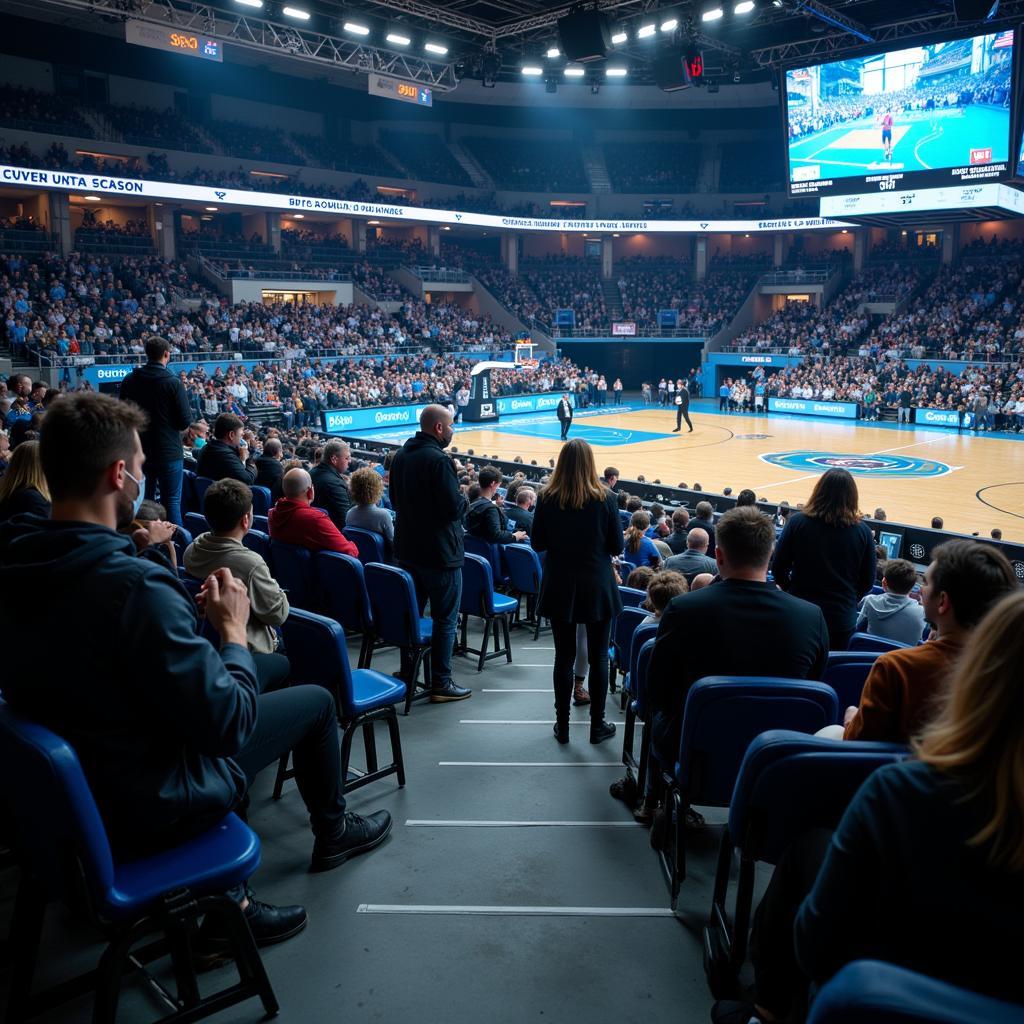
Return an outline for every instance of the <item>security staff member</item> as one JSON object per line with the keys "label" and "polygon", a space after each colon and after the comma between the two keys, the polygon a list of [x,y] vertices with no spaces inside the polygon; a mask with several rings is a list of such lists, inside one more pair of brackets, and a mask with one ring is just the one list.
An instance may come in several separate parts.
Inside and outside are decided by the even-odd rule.
{"label": "security staff member", "polygon": [[690,398],[690,393],[685,382],[679,386],[675,396],[676,414],[676,426],[672,432],[679,432],[681,429],[681,423],[684,418],[689,428],[688,432],[693,432],[693,426],[688,413]]}

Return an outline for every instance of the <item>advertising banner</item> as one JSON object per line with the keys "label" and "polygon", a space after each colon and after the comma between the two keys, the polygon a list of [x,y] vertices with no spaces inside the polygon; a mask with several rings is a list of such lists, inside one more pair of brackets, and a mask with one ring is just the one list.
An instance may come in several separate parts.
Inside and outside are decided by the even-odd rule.
{"label": "advertising banner", "polygon": [[915,423],[925,425],[936,425],[956,427],[960,426],[960,413],[956,410],[943,410],[920,408],[915,408]]}
{"label": "advertising banner", "polygon": [[627,321],[621,322],[612,322],[612,335],[616,337],[625,336],[635,336],[637,332],[637,326],[635,322]]}
{"label": "advertising banner", "polygon": [[781,412],[834,418],[853,419],[858,418],[858,407],[856,403],[834,401],[830,402],[811,400],[782,398],[771,396],[768,401],[769,412]]}

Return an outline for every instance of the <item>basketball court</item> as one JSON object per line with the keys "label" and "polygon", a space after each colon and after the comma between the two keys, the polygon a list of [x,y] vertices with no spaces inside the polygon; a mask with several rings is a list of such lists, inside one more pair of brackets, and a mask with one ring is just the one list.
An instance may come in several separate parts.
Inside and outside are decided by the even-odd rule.
{"label": "basketball court", "polygon": [[[891,520],[926,526],[935,514],[944,518],[946,530],[987,535],[994,526],[1002,529],[1005,540],[1024,541],[1024,438],[995,434],[975,436],[939,428],[853,423],[786,415],[718,414],[716,402],[705,400],[691,403],[694,432],[674,434],[675,408],[637,405],[609,406],[577,412],[569,437],[582,437],[594,446],[599,469],[612,463],[629,479],[642,473],[649,483],[659,479],[667,487],[698,482],[705,491],[750,487],[769,501],[805,501],[819,474],[832,466],[844,466],[856,475],[863,509],[868,514],[881,505]],[[554,412],[505,417],[494,426],[458,425],[454,444],[461,456],[472,448],[476,462],[484,455],[547,466],[561,446]],[[362,439],[401,443],[413,432],[408,427],[353,435]]]}

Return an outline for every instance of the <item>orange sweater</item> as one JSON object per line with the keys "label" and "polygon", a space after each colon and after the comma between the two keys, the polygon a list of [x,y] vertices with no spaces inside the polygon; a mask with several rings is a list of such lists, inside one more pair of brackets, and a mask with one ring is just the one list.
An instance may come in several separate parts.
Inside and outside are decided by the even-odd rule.
{"label": "orange sweater", "polygon": [[877,658],[865,683],[857,713],[845,728],[844,739],[906,743],[921,727],[933,713],[936,701],[951,675],[962,645],[940,638],[915,647],[887,652]]}

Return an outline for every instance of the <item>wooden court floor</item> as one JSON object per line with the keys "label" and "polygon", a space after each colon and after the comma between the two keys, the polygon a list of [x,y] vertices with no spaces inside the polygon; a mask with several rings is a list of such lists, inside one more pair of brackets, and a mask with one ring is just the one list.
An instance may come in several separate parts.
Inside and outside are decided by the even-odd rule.
{"label": "wooden court floor", "polygon": [[[928,526],[934,514],[943,517],[946,529],[987,536],[993,527],[1002,528],[1004,540],[1024,541],[1024,434],[1019,440],[914,427],[885,427],[792,416],[721,415],[696,403],[691,413],[695,432],[674,434],[675,410],[653,407],[618,413],[606,408],[601,415],[578,414],[569,437],[581,436],[593,443],[599,469],[615,464],[627,479],[643,474],[648,482],[658,479],[667,486],[699,482],[704,490],[719,492],[729,485],[735,493],[747,486],[769,501],[804,501],[827,463],[805,465],[808,460],[853,456],[863,467],[857,478],[862,510],[868,514],[882,506],[891,520]],[[462,454],[468,449],[507,460],[520,455],[528,463],[534,459],[542,466],[560,450],[554,413],[535,416],[505,418],[497,429],[461,429],[454,442]],[[765,462],[765,455],[778,459],[782,465]]]}

